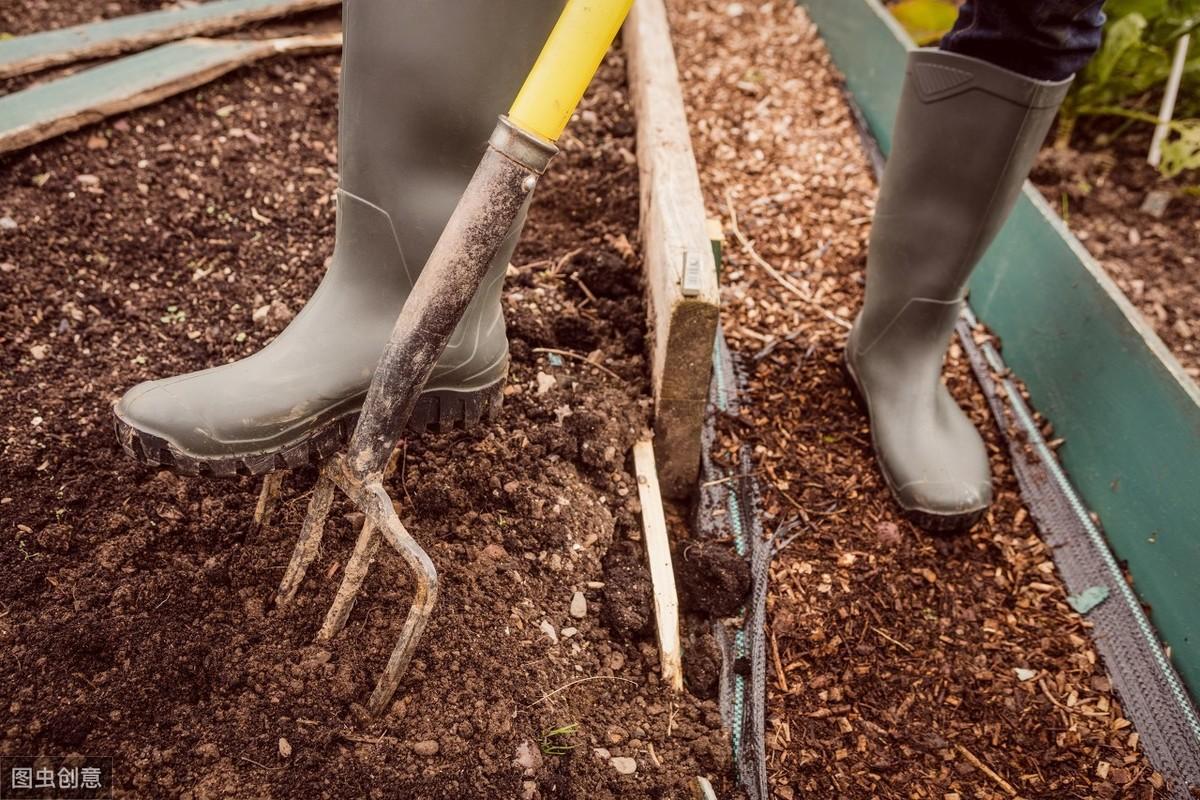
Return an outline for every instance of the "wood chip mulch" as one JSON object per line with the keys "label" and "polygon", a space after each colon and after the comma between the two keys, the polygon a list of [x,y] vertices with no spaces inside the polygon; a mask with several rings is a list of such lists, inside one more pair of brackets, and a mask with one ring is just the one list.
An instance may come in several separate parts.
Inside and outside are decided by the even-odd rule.
{"label": "wood chip mulch", "polygon": [[742,439],[753,445],[768,529],[798,517],[806,530],[775,562],[769,606],[768,766],[776,798],[1165,798],[1164,780],[1148,763],[1089,639],[1089,623],[1070,609],[1054,564],[1019,496],[1004,446],[958,345],[949,350],[947,383],[989,438],[997,500],[984,521],[968,536],[935,539],[901,519],[873,462],[866,420],[853,401],[840,365],[847,323],[859,305],[875,186],[836,75],[813,24],[790,0],[752,4],[714,0],[670,0],[675,41],[709,213],[720,217],[726,233],[723,283],[724,325],[732,347],[750,363],[749,403],[740,422],[729,425],[718,447],[728,457]]}

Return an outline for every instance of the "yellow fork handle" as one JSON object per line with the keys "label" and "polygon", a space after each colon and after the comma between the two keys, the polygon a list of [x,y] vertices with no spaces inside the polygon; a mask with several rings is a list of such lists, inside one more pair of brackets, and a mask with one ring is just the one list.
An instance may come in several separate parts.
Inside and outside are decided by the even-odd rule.
{"label": "yellow fork handle", "polygon": [[510,121],[522,129],[554,142],[559,138],[631,8],[633,0],[568,0],[538,59],[527,78],[508,114]]}

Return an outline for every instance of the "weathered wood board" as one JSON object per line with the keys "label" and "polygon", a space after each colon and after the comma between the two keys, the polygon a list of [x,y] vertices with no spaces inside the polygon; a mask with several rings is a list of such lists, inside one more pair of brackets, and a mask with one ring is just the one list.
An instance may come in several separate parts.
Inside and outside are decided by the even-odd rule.
{"label": "weathered wood board", "polygon": [[341,0],[216,0],[194,6],[150,12],[16,37],[0,42],[0,79],[89,58],[100,58],[144,49],[159,44],[183,38],[232,30],[256,21],[337,5]]}
{"label": "weathered wood board", "polygon": [[0,98],[0,153],[14,151],[96,122],[107,117],[150,104],[199,86],[237,68],[277,54],[333,51],[341,47],[341,33],[262,40],[234,40],[188,39],[124,58],[60,79],[41,84]]}
{"label": "weathered wood board", "polygon": [[637,0],[625,25],[624,41],[627,52],[630,88],[638,125],[638,154],[641,194],[640,212],[651,331],[653,396],[655,403],[655,448],[660,465],[659,476],[666,496],[682,499],[695,489],[700,460],[701,438],[712,366],[712,352],[719,316],[719,294],[715,261],[706,223],[707,218],[688,127],[665,7],[662,0]]}

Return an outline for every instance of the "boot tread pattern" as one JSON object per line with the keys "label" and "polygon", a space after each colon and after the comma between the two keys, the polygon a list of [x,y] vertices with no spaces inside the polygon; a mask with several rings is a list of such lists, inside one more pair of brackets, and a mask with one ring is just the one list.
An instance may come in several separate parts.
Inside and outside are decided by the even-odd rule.
{"label": "boot tread pattern", "polygon": [[[220,457],[199,457],[183,452],[166,440],[130,425],[115,414],[113,418],[117,439],[126,453],[141,464],[166,468],[183,475],[214,477],[254,476],[319,464],[340,450],[348,443],[358,421],[358,410],[310,430],[297,441],[270,451]],[[475,392],[434,391],[421,395],[407,426],[410,433],[422,434],[430,430],[441,432],[457,429],[469,430],[484,420],[496,418],[502,403],[504,380]]]}

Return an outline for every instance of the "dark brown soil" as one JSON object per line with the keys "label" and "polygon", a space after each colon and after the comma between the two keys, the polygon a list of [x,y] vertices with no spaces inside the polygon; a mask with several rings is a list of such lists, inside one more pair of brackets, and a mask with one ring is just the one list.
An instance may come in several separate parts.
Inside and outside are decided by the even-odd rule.
{"label": "dark brown soil", "polygon": [[[376,722],[361,708],[394,643],[411,595],[406,569],[392,553],[381,554],[345,631],[327,650],[311,644],[362,519],[338,501],[322,553],[292,606],[277,611],[272,598],[299,529],[314,475],[292,474],[272,525],[254,531],[255,482],[185,479],[135,466],[122,456],[111,433],[109,404],[142,378],[193,369],[247,355],[277,333],[310,293],[332,248],[337,58],[285,59],[235,74],[198,92],[0,160],[0,213],[16,226],[0,232],[0,416],[4,421],[0,493],[0,755],[82,753],[115,756],[118,786],[129,797],[657,798],[686,796],[689,777],[705,773],[729,798],[728,746],[714,701],[669,694],[659,680],[636,494],[625,456],[647,422],[644,320],[637,256],[637,169],[620,53],[612,55],[539,194],[506,296],[515,362],[502,418],[475,431],[409,441],[390,489],[404,519],[439,567],[443,594],[392,710]],[[620,379],[574,357],[536,351],[541,347],[590,354]],[[637,759],[635,775],[619,775],[604,753]],[[589,603],[582,619],[567,612],[577,590]],[[539,393],[538,373],[554,376],[555,385]]]}
{"label": "dark brown soil", "polygon": [[108,19],[125,15],[159,10],[174,5],[160,0],[80,0],[67,4],[59,0],[15,0],[0,7],[0,34],[21,35]]}
{"label": "dark brown soil", "polygon": [[[1196,254],[1200,239],[1200,195],[1184,191],[1197,175],[1189,173],[1168,182],[1144,160],[1149,147],[1149,135],[1125,134],[1110,146],[1100,147],[1096,123],[1074,133],[1073,141],[1081,150],[1046,147],[1031,177],[1044,196],[1063,216],[1068,225],[1150,323],[1193,379],[1200,380],[1200,257]],[[1161,219],[1141,210],[1148,192],[1165,191],[1172,197]]]}
{"label": "dark brown soil", "polygon": [[[867,238],[876,189],[836,75],[813,24],[790,0],[736,4],[720,0],[672,0],[672,21],[709,212],[725,225],[724,324],[732,346],[747,359],[750,394],[739,421],[727,424],[714,454],[724,460],[744,441],[754,450],[754,471],[763,485],[766,531],[796,519],[798,537],[775,561],[769,598],[767,748],[773,795],[782,800],[798,798],[1007,798],[1011,791],[1028,798],[1146,798],[1162,796],[1163,778],[1152,771],[1089,640],[1089,623],[1069,609],[1053,562],[1019,496],[1005,449],[959,346],[949,347],[947,384],[987,436],[997,502],[971,534],[953,538],[929,536],[902,519],[873,460],[867,422],[856,406],[841,364],[846,329],[829,317],[849,320],[860,302]],[[786,276],[808,299],[782,287],[761,265],[761,259]],[[751,246],[742,245],[732,233],[736,224]]]}

